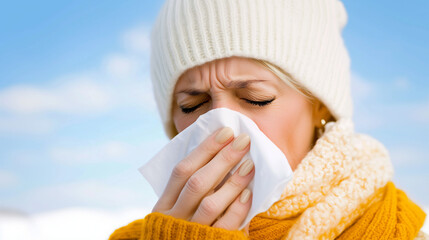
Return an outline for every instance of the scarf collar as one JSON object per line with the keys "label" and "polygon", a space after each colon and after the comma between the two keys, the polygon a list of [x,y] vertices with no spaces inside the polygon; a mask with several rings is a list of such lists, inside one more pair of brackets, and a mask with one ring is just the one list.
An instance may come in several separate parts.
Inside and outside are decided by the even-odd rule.
{"label": "scarf collar", "polygon": [[291,227],[286,239],[333,239],[349,226],[367,210],[372,203],[380,201],[382,194],[376,194],[377,190],[386,185],[393,175],[393,169],[387,149],[377,140],[367,135],[355,133],[352,119],[341,119],[335,122],[330,122],[326,124],[324,133],[316,142],[313,148],[307,154],[298,166],[291,181],[286,187],[279,201],[274,204],[265,212],[257,216],[278,219],[297,219]]}

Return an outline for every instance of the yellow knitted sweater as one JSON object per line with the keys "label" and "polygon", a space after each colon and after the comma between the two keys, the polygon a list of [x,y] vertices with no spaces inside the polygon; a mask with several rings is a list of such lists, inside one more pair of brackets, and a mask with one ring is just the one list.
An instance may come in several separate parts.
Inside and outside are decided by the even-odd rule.
{"label": "yellow knitted sweater", "polygon": [[419,231],[423,224],[426,214],[390,181],[393,174],[393,168],[387,151],[381,143],[366,135],[354,133],[352,121],[347,119],[343,119],[336,122],[328,123],[324,134],[317,141],[314,147],[305,157],[294,172],[294,177],[284,191],[279,201],[274,204],[266,211],[255,216],[250,223],[248,236],[240,230],[231,231],[191,222],[158,213],[150,213],[143,219],[136,220],[112,233],[109,240],[154,239],[308,239],[429,239],[428,237]]}

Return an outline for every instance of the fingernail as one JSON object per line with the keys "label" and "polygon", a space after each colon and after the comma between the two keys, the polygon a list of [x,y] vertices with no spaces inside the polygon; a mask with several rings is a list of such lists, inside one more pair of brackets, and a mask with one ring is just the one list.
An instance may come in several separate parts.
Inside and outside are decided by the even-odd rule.
{"label": "fingernail", "polygon": [[240,202],[244,204],[245,203],[247,202],[250,196],[250,192],[251,193],[249,189],[246,188],[242,193],[240,197]]}
{"label": "fingernail", "polygon": [[215,141],[220,144],[222,144],[226,142],[229,138],[233,136],[234,133],[232,129],[228,127],[224,127],[216,136]]}
{"label": "fingernail", "polygon": [[250,173],[253,168],[254,165],[252,160],[251,159],[247,159],[241,166],[239,170],[239,176],[245,176]]}
{"label": "fingernail", "polygon": [[240,151],[244,149],[250,143],[250,139],[249,135],[245,134],[240,134],[234,141],[232,145],[232,148],[237,151]]}

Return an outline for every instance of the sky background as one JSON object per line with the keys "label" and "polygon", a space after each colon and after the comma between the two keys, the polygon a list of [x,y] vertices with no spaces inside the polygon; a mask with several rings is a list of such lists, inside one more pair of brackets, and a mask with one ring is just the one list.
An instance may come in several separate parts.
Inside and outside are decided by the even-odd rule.
{"label": "sky background", "polygon": [[[157,200],[154,193],[137,169],[155,154],[168,140],[164,134],[151,91],[149,72],[150,30],[163,1],[144,0],[114,1],[50,1],[4,1],[0,10],[0,210],[33,214],[73,207],[113,210],[129,208],[151,209]],[[355,127],[357,131],[371,135],[383,143],[389,151],[395,168],[394,182],[419,204],[429,207],[429,1],[344,0],[349,22],[342,33],[351,58]]]}

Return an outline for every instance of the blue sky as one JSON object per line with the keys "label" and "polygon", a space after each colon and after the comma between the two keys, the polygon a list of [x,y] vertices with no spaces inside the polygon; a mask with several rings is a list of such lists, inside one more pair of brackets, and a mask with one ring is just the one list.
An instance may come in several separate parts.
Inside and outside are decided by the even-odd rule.
{"label": "blue sky", "polygon": [[[148,56],[150,47],[148,34],[163,1],[80,1],[38,1],[4,2],[0,11],[0,208],[32,213],[73,206],[113,209],[128,207],[152,207],[157,198],[137,169],[168,141],[162,129],[151,91]],[[348,12],[348,23],[343,33],[351,59],[355,126],[358,131],[369,134],[382,142],[389,149],[395,168],[394,182],[402,188],[418,203],[429,206],[429,193],[425,184],[429,181],[429,78],[429,1],[421,0],[406,4],[402,1],[356,1],[348,0],[343,2]]]}

